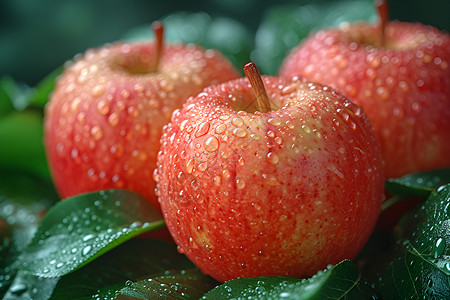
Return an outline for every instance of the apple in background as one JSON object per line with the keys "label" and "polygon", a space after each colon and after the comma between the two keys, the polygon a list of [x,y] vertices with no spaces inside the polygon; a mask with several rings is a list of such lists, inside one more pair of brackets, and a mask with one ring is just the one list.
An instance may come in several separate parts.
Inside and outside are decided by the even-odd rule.
{"label": "apple in background", "polygon": [[154,193],[155,187],[153,176],[162,128],[169,121],[173,110],[181,106],[188,97],[198,94],[204,87],[240,77],[229,61],[215,50],[207,50],[194,45],[172,44],[163,44],[163,28],[160,22],[153,23],[156,38],[156,42],[130,44],[126,43],[116,43],[88,51],[82,56],[74,59],[60,77],[47,107],[45,117],[45,145],[49,163],[55,185],[62,198],[85,192],[113,188],[122,188],[132,190],[142,195],[159,208],[157,198]]}
{"label": "apple in background", "polygon": [[207,88],[197,96],[189,98],[182,109],[175,110],[171,121],[164,129],[155,177],[162,210],[167,226],[180,250],[204,272],[221,281],[242,277],[280,275],[301,277],[310,276],[326,266],[355,256],[365,244],[375,225],[384,196],[384,168],[380,150],[371,126],[359,107],[331,88],[302,80],[260,76],[254,64],[250,63],[244,69],[248,77]]}
{"label": "apple in background", "polygon": [[450,166],[450,35],[435,28],[416,23],[388,22],[387,4],[381,1],[378,5],[381,20],[380,24],[371,24],[363,22],[345,25],[317,32],[304,41],[286,57],[278,74],[288,77],[298,75],[336,88],[363,108],[372,125],[379,140],[386,165],[386,177],[399,177],[408,173],[423,171],[429,169]]}

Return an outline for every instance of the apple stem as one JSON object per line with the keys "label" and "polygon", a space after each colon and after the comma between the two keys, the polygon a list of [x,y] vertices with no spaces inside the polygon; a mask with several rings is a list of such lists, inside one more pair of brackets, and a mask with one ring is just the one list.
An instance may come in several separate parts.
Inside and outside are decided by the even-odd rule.
{"label": "apple stem", "polygon": [[153,66],[152,70],[153,72],[157,72],[160,61],[163,45],[163,40],[164,26],[162,22],[158,21],[154,21],[152,24],[152,29],[154,33],[155,39],[155,56],[153,60]]}
{"label": "apple stem", "polygon": [[389,7],[387,1],[383,0],[378,0],[375,2],[375,6],[377,10],[380,21],[379,25],[381,33],[381,46],[384,47],[385,45],[385,32],[387,25],[389,22]]}
{"label": "apple stem", "polygon": [[260,74],[256,66],[253,62],[248,62],[244,67],[244,72],[249,80],[256,98],[257,102],[257,110],[263,113],[270,112],[270,104],[268,96],[263,82]]}

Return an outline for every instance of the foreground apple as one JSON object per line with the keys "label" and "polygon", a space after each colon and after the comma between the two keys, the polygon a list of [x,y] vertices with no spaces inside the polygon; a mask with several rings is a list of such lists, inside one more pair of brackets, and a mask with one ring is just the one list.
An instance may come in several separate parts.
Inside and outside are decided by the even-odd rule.
{"label": "foreground apple", "polygon": [[427,25],[399,22],[388,22],[386,2],[380,5],[381,24],[357,23],[320,31],[310,37],[290,53],[283,63],[279,73],[283,76],[301,75],[308,79],[320,82],[338,89],[361,106],[373,126],[381,145],[383,156],[386,162],[386,177],[398,177],[405,174],[434,168],[450,166],[450,35]]}
{"label": "foreground apple", "polygon": [[384,175],[381,154],[372,129],[359,107],[334,90],[315,83],[271,77],[260,77],[254,64],[250,63],[244,69],[250,80],[244,78],[206,89],[197,96],[189,99],[181,110],[176,110],[162,137],[155,177],[162,210],[169,230],[178,246],[202,271],[221,281],[237,278],[268,275],[311,276],[328,265],[356,255],[369,237],[379,214],[383,197]]}
{"label": "foreground apple", "polygon": [[132,190],[144,196],[155,205],[159,207],[154,191],[155,187],[153,176],[162,128],[168,122],[174,109],[181,106],[188,97],[199,93],[204,87],[239,77],[238,73],[226,59],[216,51],[203,49],[197,46],[177,44],[162,45],[162,24],[154,23],[156,42],[132,44],[118,43],[87,51],[81,58],[76,58],[60,77],[50,100],[45,117],[45,142],[47,154],[55,185],[60,194],[64,198],[84,192],[113,188],[123,188]]}

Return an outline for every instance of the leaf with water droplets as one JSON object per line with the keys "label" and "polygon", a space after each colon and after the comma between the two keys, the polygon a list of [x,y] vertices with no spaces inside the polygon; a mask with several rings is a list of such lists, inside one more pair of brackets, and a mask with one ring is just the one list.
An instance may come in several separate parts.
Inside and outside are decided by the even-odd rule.
{"label": "leaf with water droplets", "polygon": [[118,291],[126,287],[127,280],[137,281],[143,278],[150,278],[155,276],[151,274],[160,274],[170,269],[190,269],[195,267],[184,255],[177,252],[175,245],[162,241],[145,238],[137,238],[123,244],[82,268],[61,278],[56,287],[52,295],[51,299],[56,300],[67,300],[94,299],[103,300],[116,299]]}
{"label": "leaf with water droplets", "polygon": [[127,296],[146,300],[148,299],[163,298],[170,297],[176,299],[199,299],[203,294],[216,286],[218,282],[208,276],[203,274],[197,269],[190,269],[192,270],[171,271],[167,271],[162,274],[133,283],[134,282],[128,281],[126,287],[119,291],[118,299],[130,299],[124,296]]}
{"label": "leaf with water droplets", "polygon": [[423,204],[403,218],[398,227],[400,235],[395,248],[391,254],[394,258],[388,265],[383,267],[377,286],[384,299],[450,299],[450,191],[450,184],[437,188]]}
{"label": "leaf with water droplets", "polygon": [[50,182],[36,178],[27,174],[15,172],[0,173],[0,299],[12,281],[16,272],[11,266],[21,252],[31,240],[44,213],[58,198]]}
{"label": "leaf with water droplets", "polygon": [[320,271],[315,275],[308,279],[303,279],[287,277],[262,277],[235,279],[227,282],[206,293],[202,299],[244,299],[248,298],[257,299],[296,299],[300,300],[315,299],[378,299],[377,295],[372,288],[361,280],[360,274],[356,266],[351,261],[345,260],[335,266],[331,266],[324,271]]}
{"label": "leaf with water droplets", "polygon": [[178,252],[173,244],[162,241],[145,238],[136,238],[124,243],[83,267],[62,277],[54,278],[45,278],[28,274],[22,271],[19,272],[13,284],[8,292],[8,300],[22,299],[43,300],[80,300],[84,299],[113,300],[117,298],[117,293],[126,286],[127,280],[137,281],[143,278],[153,277],[169,269],[191,269],[195,266],[183,255]]}
{"label": "leaf with water droplets", "polygon": [[60,277],[81,267],[120,244],[140,234],[163,226],[164,222],[158,211],[144,198],[132,192],[124,190],[107,190],[84,194],[69,198],[58,203],[50,209],[43,219],[32,241],[19,257],[15,264],[17,268],[31,274],[43,277]]}
{"label": "leaf with water droplets", "polygon": [[394,178],[386,180],[386,187],[389,192],[395,195],[403,197],[428,197],[433,190],[437,187],[444,184],[450,183],[450,168],[445,168],[443,169],[438,169],[424,172],[409,174],[399,178]]}

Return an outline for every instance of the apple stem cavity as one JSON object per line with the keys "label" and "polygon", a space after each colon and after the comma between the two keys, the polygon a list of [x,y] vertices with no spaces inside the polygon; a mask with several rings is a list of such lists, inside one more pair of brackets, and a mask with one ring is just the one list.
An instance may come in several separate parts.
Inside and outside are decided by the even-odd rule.
{"label": "apple stem cavity", "polygon": [[256,98],[257,104],[257,110],[263,113],[269,112],[271,107],[267,93],[263,82],[260,74],[254,62],[248,62],[244,67],[244,72],[249,80]]}
{"label": "apple stem cavity", "polygon": [[163,44],[163,39],[164,27],[163,23],[159,21],[156,21],[152,23],[152,29],[154,33],[155,39],[155,56],[153,60],[153,63],[152,72],[157,72],[162,52]]}
{"label": "apple stem cavity", "polygon": [[378,0],[375,2],[375,6],[377,10],[380,21],[379,25],[381,33],[380,32],[380,37],[381,41],[380,42],[382,47],[386,46],[385,45],[385,38],[386,40],[385,34],[386,36],[385,30],[389,21],[389,7],[387,1],[383,0]]}

